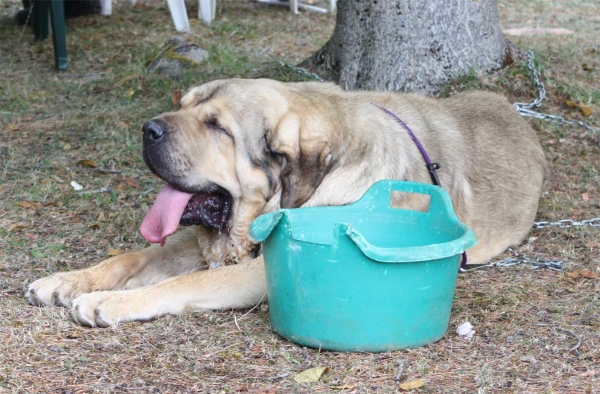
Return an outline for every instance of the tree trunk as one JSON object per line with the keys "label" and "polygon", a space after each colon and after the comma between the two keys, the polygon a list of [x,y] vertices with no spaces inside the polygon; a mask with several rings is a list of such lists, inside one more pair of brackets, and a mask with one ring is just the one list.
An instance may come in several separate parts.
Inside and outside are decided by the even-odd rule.
{"label": "tree trunk", "polygon": [[346,89],[383,90],[434,92],[447,81],[468,73],[473,69],[487,71],[500,68],[507,62],[512,62],[512,46],[505,38],[500,28],[496,0],[339,0],[335,30],[331,39],[318,51],[302,65],[337,83]]}

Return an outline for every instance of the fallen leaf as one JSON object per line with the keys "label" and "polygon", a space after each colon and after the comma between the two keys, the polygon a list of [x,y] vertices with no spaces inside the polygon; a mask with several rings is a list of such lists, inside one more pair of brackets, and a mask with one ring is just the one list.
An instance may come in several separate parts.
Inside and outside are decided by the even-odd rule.
{"label": "fallen leaf", "polygon": [[595,70],[595,67],[593,67],[589,65],[586,63],[582,63],[581,65],[583,70],[586,71],[591,71]]}
{"label": "fallen leaf", "polygon": [[152,9],[151,7],[145,4],[137,2],[137,3],[130,8],[137,10],[147,11]]}
{"label": "fallen leaf", "polygon": [[8,124],[3,127],[3,131],[18,131],[20,127],[19,125],[15,124]]}
{"label": "fallen leaf", "polygon": [[82,166],[92,168],[97,168],[98,166],[96,162],[92,160],[86,159],[81,159],[83,160],[79,160],[76,164]]}
{"label": "fallen leaf", "polygon": [[100,229],[100,227],[101,227],[99,223],[94,223],[90,225],[89,228],[96,230]]}
{"label": "fallen leaf", "polygon": [[598,274],[594,272],[589,269],[580,269],[582,270],[573,271],[566,273],[566,277],[573,279],[585,278],[592,279],[596,279],[600,276]]}
{"label": "fallen leaf", "polygon": [[422,387],[424,384],[423,380],[419,379],[403,383],[400,384],[400,388],[403,390],[407,391],[416,389]]}
{"label": "fallen leaf", "polygon": [[596,371],[594,370],[589,370],[581,374],[582,377],[594,376],[596,373]]}
{"label": "fallen leaf", "polygon": [[181,90],[176,90],[172,93],[171,98],[171,99],[173,106],[178,107],[179,107],[182,95],[182,94]]}
{"label": "fallen leaf", "polygon": [[56,206],[60,207],[64,205],[63,201],[50,200],[43,202],[43,205],[47,207],[50,206]]}
{"label": "fallen leaf", "polygon": [[110,249],[107,254],[109,256],[114,256],[121,255],[123,253],[122,250],[118,249]]}
{"label": "fallen leaf", "polygon": [[339,386],[332,386],[332,388],[339,390],[348,390],[356,387],[356,384],[354,383],[349,383]]}
{"label": "fallen leaf", "polygon": [[60,183],[64,183],[65,181],[57,176],[55,175],[53,175],[53,177],[56,181]]}
{"label": "fallen leaf", "polygon": [[42,207],[42,204],[36,202],[26,201],[20,201],[22,202],[17,202],[16,205],[20,207],[25,208],[37,209]]}
{"label": "fallen leaf", "polygon": [[585,246],[589,248],[593,248],[598,247],[599,244],[600,246],[600,243],[596,242],[588,242],[590,243],[586,243]]}
{"label": "fallen leaf", "polygon": [[101,211],[97,219],[98,222],[105,221],[105,216],[104,212]]}
{"label": "fallen leaf", "polygon": [[590,197],[589,198],[589,193],[585,192],[587,193],[583,193],[581,196],[583,201],[587,201],[585,202],[589,201]]}
{"label": "fallen leaf", "polygon": [[578,106],[579,109],[582,114],[587,117],[591,115],[593,113],[593,109],[590,107],[582,104]]}
{"label": "fallen leaf", "polygon": [[122,79],[114,84],[115,87],[117,87],[121,86],[137,77],[136,76],[136,74],[132,74]]}
{"label": "fallen leaf", "polygon": [[22,224],[16,223],[14,224],[13,224],[8,227],[8,231],[11,232],[18,232],[26,228],[26,226]]}
{"label": "fallen leaf", "polygon": [[248,390],[248,394],[277,394],[277,389],[272,385],[266,385],[256,388],[255,388]]}
{"label": "fallen leaf", "polygon": [[5,263],[0,262],[0,270],[5,270],[6,268],[7,267],[3,264]]}
{"label": "fallen leaf", "polygon": [[582,101],[575,102],[571,100],[566,100],[566,105],[570,108],[578,108],[583,115],[587,117],[588,116],[590,116],[593,112],[593,111],[592,107],[584,105]]}
{"label": "fallen leaf", "polygon": [[315,382],[319,380],[322,374],[328,371],[330,369],[327,367],[314,367],[316,368],[311,368],[300,373],[294,376],[293,380],[299,383],[306,383]]}
{"label": "fallen leaf", "polygon": [[135,93],[135,90],[132,88],[131,87],[125,95],[127,98],[131,98]]}
{"label": "fallen leaf", "polygon": [[63,147],[63,150],[69,150],[71,149],[71,145],[70,143],[66,143]]}
{"label": "fallen leaf", "polygon": [[579,272],[582,277],[590,279],[596,279],[600,276],[598,274],[594,272],[589,269],[583,269],[579,271]]}
{"label": "fallen leaf", "polygon": [[125,177],[124,181],[125,183],[126,184],[137,189],[141,189],[141,187],[134,181],[129,177]]}

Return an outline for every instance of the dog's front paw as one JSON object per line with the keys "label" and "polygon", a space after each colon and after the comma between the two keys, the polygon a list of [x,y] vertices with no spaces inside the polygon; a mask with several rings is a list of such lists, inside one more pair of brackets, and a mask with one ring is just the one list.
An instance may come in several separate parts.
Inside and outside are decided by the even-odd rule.
{"label": "dog's front paw", "polygon": [[30,304],[38,306],[51,306],[55,305],[69,307],[74,299],[80,295],[88,291],[87,281],[84,275],[80,272],[68,272],[64,273],[58,273],[45,278],[39,279],[31,283],[25,293],[25,298]]}
{"label": "dog's front paw", "polygon": [[75,299],[72,304],[71,311],[71,315],[76,322],[82,325],[92,327],[104,327],[115,326],[121,323],[136,321],[150,320],[160,315],[160,308],[153,306],[139,290],[127,290],[125,291],[104,291],[84,294]]}
{"label": "dog's front paw", "polygon": [[258,244],[250,240],[247,235],[241,236],[232,234],[229,241],[228,246],[230,256],[232,260],[236,263],[243,263],[251,260],[256,257],[254,252],[257,248]]}

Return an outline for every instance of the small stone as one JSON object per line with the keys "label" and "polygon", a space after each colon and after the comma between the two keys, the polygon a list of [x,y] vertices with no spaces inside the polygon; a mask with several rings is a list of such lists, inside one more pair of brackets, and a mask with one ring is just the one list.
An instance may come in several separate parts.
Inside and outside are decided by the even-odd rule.
{"label": "small stone", "polygon": [[525,356],[521,357],[521,361],[530,363],[535,364],[538,362],[536,358],[530,355]]}
{"label": "small stone", "polygon": [[182,75],[186,68],[192,67],[200,64],[209,58],[208,52],[202,49],[195,44],[187,41],[179,37],[174,37],[166,43],[160,56],[153,60],[148,67],[149,71],[159,73],[176,79]]}
{"label": "small stone", "polygon": [[514,341],[514,337],[512,336],[508,336],[506,340],[507,343],[512,343]]}

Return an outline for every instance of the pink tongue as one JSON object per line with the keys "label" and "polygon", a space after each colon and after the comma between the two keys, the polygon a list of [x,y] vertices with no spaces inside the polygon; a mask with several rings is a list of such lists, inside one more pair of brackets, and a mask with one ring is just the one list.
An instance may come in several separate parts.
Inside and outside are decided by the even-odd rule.
{"label": "pink tongue", "polygon": [[182,215],[188,202],[194,194],[181,192],[169,185],[165,185],[161,190],[155,202],[144,219],[140,227],[140,230],[144,238],[151,243],[160,243],[163,247],[167,237],[176,231]]}

